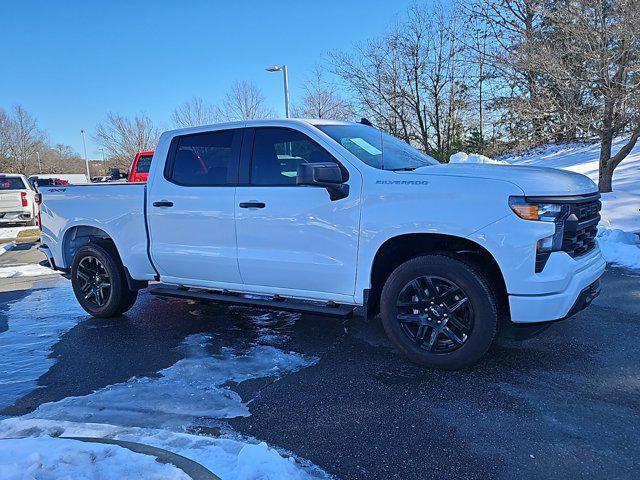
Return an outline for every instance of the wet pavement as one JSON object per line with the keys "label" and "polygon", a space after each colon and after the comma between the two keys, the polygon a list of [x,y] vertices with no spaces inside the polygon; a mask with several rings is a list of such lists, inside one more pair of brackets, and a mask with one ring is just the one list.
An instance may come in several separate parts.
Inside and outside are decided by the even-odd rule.
{"label": "wet pavement", "polygon": [[[111,399],[130,386],[143,401],[117,421],[135,421],[155,414],[188,416],[191,427],[228,428],[293,453],[344,479],[385,478],[418,479],[456,476],[464,478],[637,478],[640,474],[640,348],[637,341],[640,321],[640,277],[618,269],[608,269],[603,280],[603,293],[589,309],[525,342],[501,340],[478,366],[461,372],[430,371],[408,363],[391,348],[378,321],[342,320],[306,315],[272,313],[245,308],[228,308],[200,302],[156,298],[144,292],[132,310],[120,318],[102,320],[89,317],[75,304],[68,281],[59,278],[31,291],[0,293],[0,376],[14,380],[0,384],[0,415],[81,416],[83,421],[103,420],[99,394]],[[209,377],[213,395],[224,391],[232,408],[210,416],[199,410],[182,388],[201,394]],[[139,384],[161,380],[157,399]],[[238,362],[249,362],[248,368],[261,371],[260,376],[236,371]],[[234,369],[225,383],[218,370]],[[270,371],[268,366],[281,364],[282,369]],[[263,363],[251,364],[254,353]],[[203,410],[221,408],[218,402]]]}

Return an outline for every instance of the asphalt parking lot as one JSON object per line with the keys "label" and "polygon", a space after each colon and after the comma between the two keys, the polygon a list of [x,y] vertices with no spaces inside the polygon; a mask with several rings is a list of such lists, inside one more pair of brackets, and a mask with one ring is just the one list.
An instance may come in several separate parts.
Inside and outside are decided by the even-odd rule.
{"label": "asphalt parking lot", "polygon": [[[94,390],[135,377],[153,377],[185,356],[179,347],[189,335],[206,334],[212,339],[206,350],[213,357],[228,348],[240,350],[254,344],[267,327],[278,348],[318,359],[314,364],[278,379],[261,378],[227,384],[247,403],[251,415],[223,421],[219,426],[266,442],[304,458],[337,477],[347,479],[384,478],[638,478],[640,474],[640,348],[637,337],[640,320],[640,275],[610,267],[603,278],[603,292],[589,309],[527,341],[501,340],[481,363],[472,369],[456,372],[432,371],[410,364],[392,350],[378,322],[354,318],[346,321],[307,315],[287,315],[173,299],[158,299],[145,292],[127,315],[117,319],[102,320],[86,317],[74,303],[67,280],[59,278],[41,279],[18,290],[0,292],[0,339],[12,331],[14,305],[33,306],[32,316],[42,319],[42,328],[60,319],[59,331],[43,355],[49,363],[34,379],[34,385],[0,407],[0,417],[26,415],[44,403],[89,394]],[[4,359],[3,369],[9,368],[11,360]],[[211,422],[203,432],[212,433]]]}

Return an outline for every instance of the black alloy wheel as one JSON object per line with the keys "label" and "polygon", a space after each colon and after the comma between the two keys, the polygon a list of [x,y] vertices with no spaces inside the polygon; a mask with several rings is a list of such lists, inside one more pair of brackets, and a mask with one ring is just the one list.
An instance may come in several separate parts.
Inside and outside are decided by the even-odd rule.
{"label": "black alloy wheel", "polygon": [[429,352],[438,353],[448,353],[458,349],[466,342],[472,332],[474,315],[472,307],[467,296],[459,285],[450,280],[431,275],[416,278],[407,283],[398,296],[397,305],[397,319],[405,335],[419,348]]}
{"label": "black alloy wheel", "polygon": [[84,300],[98,308],[104,307],[107,303],[111,294],[112,286],[112,280],[107,270],[101,261],[95,256],[88,255],[82,258],[77,267],[76,272],[77,281],[82,295],[84,295]]}

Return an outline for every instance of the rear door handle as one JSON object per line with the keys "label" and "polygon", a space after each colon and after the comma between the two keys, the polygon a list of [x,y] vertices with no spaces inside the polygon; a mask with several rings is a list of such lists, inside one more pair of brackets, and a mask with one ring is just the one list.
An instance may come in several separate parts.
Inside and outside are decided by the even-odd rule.
{"label": "rear door handle", "polygon": [[251,201],[253,202],[242,202],[239,204],[240,208],[265,208],[266,204],[262,202],[255,202]]}
{"label": "rear door handle", "polygon": [[175,204],[173,202],[169,201],[157,201],[152,204],[155,207],[171,207]]}

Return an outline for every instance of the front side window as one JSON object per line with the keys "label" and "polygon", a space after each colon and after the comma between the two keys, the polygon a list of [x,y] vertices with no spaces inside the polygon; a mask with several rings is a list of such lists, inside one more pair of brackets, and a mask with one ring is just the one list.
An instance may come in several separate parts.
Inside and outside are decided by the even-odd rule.
{"label": "front side window", "polygon": [[298,167],[302,163],[337,162],[334,157],[314,141],[299,131],[285,128],[270,127],[266,128],[256,128],[255,133],[251,166],[251,183],[255,185],[295,185]]}
{"label": "front side window", "polygon": [[440,164],[437,160],[419,151],[403,141],[369,126],[358,124],[350,124],[348,125],[317,125],[318,128],[345,148],[363,162],[375,168],[387,170],[411,170],[426,166]]}
{"label": "front side window", "polygon": [[0,177],[0,190],[23,190],[27,189],[22,179],[18,177]]}
{"label": "front side window", "polygon": [[175,183],[194,186],[221,185],[232,185],[237,184],[237,174],[238,162],[241,140],[241,130],[233,129],[188,135],[176,138],[175,152],[172,167],[169,173],[168,178]]}

